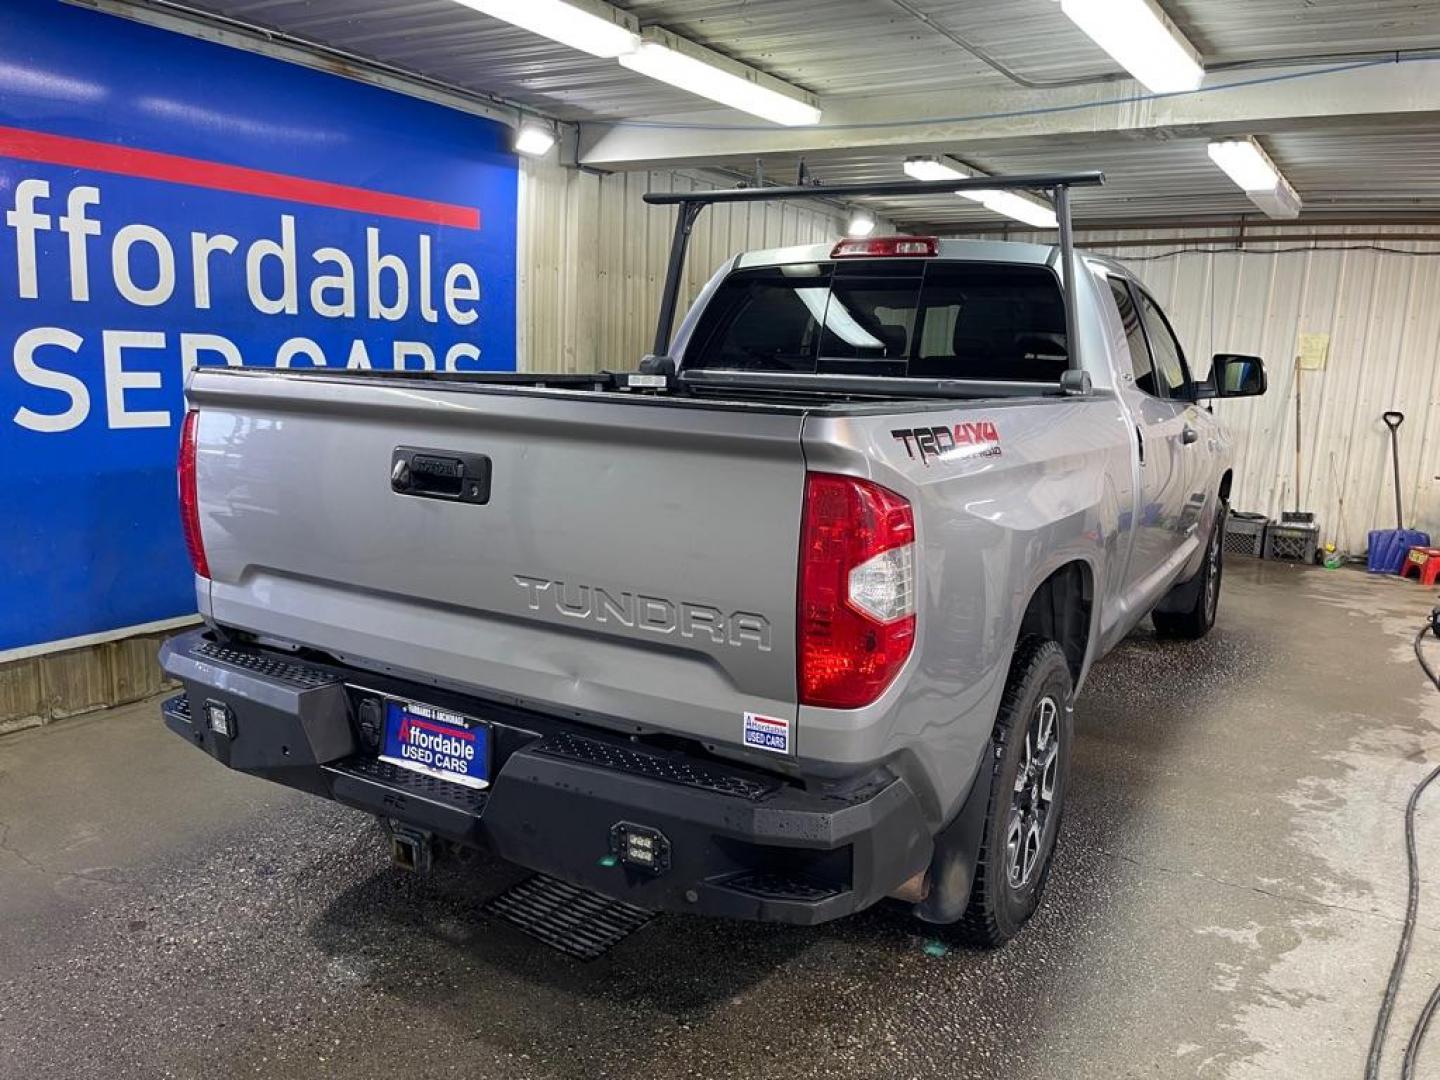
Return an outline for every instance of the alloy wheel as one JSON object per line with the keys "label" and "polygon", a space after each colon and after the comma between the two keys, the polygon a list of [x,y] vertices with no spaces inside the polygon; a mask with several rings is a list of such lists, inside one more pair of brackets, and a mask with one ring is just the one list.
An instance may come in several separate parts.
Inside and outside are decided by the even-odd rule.
{"label": "alloy wheel", "polygon": [[1020,888],[1030,883],[1041,863],[1046,831],[1053,813],[1060,750],[1059,706],[1054,697],[1047,694],[1037,702],[1025,731],[1023,753],[1015,783],[1006,827],[1007,877],[1012,888]]}
{"label": "alloy wheel", "polygon": [[1218,595],[1220,586],[1222,546],[1218,530],[1212,538],[1207,560],[1204,603],[1207,622],[1213,622],[1218,604]]}

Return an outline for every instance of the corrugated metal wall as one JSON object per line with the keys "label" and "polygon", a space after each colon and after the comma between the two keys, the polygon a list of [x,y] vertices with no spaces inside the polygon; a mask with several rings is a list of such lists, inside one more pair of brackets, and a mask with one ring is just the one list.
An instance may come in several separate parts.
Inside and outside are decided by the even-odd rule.
{"label": "corrugated metal wall", "polygon": [[[658,171],[601,175],[527,161],[522,164],[520,204],[518,345],[520,370],[582,372],[604,369],[632,369],[651,348],[676,210],[669,207],[650,207],[641,201],[647,190],[690,190],[734,184],[696,172]],[[845,228],[839,214],[820,204],[755,203],[708,207],[698,219],[691,243],[682,298],[682,312],[713,272],[727,258],[741,250],[836,239]]]}
{"label": "corrugated metal wall", "polygon": [[[1243,251],[1129,247],[1106,252],[1124,260],[1148,284],[1169,313],[1191,358],[1203,372],[1215,351],[1257,353],[1266,359],[1270,393],[1259,399],[1218,403],[1217,410],[1237,435],[1235,508],[1274,514],[1297,507],[1316,513],[1323,539],[1352,552],[1364,551],[1368,529],[1395,526],[1391,456],[1382,412],[1395,408],[1407,414],[1399,433],[1405,522],[1440,536],[1440,322],[1440,230],[1431,230],[1434,241],[1307,241],[1295,234],[1285,244],[1249,243]],[[1296,371],[1298,340],[1301,333],[1330,334],[1329,351],[1323,369]],[[1136,238],[1167,239],[1166,233],[1088,234],[1078,242]],[[1300,476],[1296,498],[1296,388],[1299,379]],[[1325,229],[1326,235],[1358,236],[1376,229]]]}

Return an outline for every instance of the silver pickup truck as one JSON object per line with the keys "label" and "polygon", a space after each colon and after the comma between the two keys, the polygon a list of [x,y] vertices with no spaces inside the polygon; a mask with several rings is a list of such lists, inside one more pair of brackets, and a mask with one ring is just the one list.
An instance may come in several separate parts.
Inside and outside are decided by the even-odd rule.
{"label": "silver pickup truck", "polygon": [[[637,372],[573,376],[200,368],[191,373],[179,465],[181,508],[205,626],[166,642],[161,663],[185,690],[162,707],[167,725],[224,764],[373,813],[386,824],[398,861],[416,868],[455,848],[478,849],[645,908],[807,924],[834,919],[891,896],[983,943],[1013,936],[1037,906],[1054,850],[1068,781],[1073,701],[1090,665],[1150,614],[1162,635],[1201,637],[1216,617],[1229,472],[1226,435],[1202,401],[1264,392],[1259,359],[1223,354],[1199,382],[1158,304],[1122,266],[1069,249],[1067,184],[1054,184],[1065,227],[1060,247],[899,236],[743,253],[717,271],[671,339],[664,309],[656,351]],[[682,203],[666,303],[672,308],[699,194]]]}

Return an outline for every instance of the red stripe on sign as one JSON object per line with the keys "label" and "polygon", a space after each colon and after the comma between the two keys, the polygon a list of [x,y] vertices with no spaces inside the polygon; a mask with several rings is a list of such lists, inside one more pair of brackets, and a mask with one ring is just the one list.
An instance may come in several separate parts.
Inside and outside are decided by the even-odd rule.
{"label": "red stripe on sign", "polygon": [[417,718],[408,718],[407,722],[412,727],[417,727],[444,735],[450,735],[462,740],[473,741],[475,737],[473,732],[453,728],[429,721]]}
{"label": "red stripe on sign", "polygon": [[181,156],[87,140],[0,126],[0,156],[81,168],[376,215],[468,229],[480,228],[479,209]]}

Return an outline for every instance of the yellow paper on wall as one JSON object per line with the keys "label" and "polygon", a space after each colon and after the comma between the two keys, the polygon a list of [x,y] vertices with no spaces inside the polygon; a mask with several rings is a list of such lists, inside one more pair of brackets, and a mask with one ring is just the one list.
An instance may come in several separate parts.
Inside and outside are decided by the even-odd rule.
{"label": "yellow paper on wall", "polygon": [[1325,367],[1330,343],[1330,334],[1326,333],[1299,333],[1298,351],[1300,368],[1306,370],[1320,370]]}

